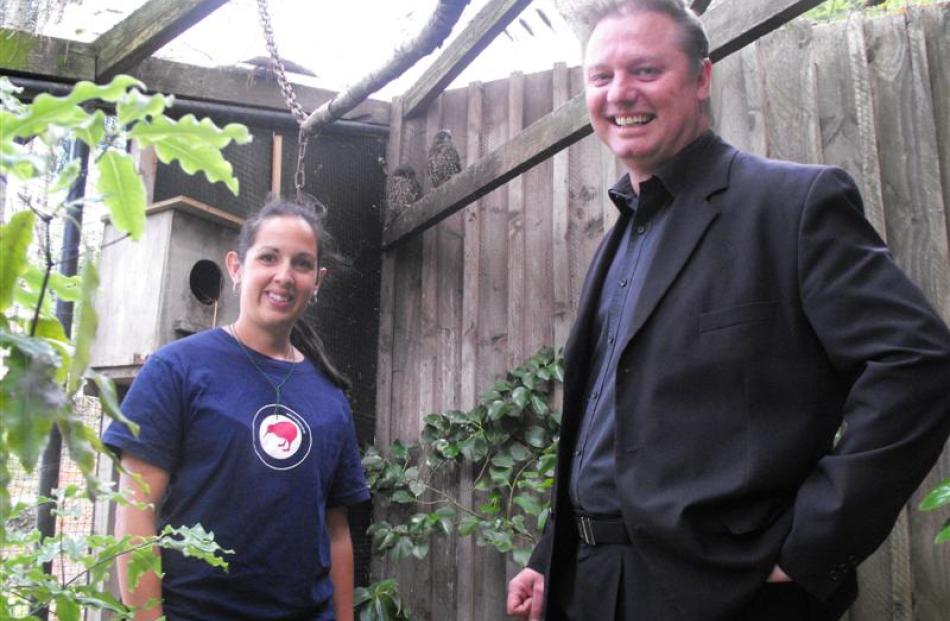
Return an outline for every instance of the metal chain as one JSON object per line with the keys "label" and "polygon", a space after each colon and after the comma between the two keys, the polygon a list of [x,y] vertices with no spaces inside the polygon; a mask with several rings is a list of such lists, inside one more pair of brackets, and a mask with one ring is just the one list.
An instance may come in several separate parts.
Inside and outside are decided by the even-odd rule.
{"label": "metal chain", "polygon": [[[286,76],[286,71],[277,49],[275,38],[267,4],[267,0],[257,0],[258,10],[267,48],[270,55],[271,64],[287,106],[301,127],[309,116],[298,102],[291,83]],[[298,202],[302,202],[305,182],[305,158],[307,143],[309,138],[302,129],[298,133],[298,152],[297,163],[294,178],[294,185]]]}
{"label": "metal chain", "polygon": [[309,117],[298,102],[292,86],[286,76],[285,68],[278,52],[266,0],[257,0],[259,15],[265,38],[267,48],[271,58],[271,64],[287,106],[300,125]]}

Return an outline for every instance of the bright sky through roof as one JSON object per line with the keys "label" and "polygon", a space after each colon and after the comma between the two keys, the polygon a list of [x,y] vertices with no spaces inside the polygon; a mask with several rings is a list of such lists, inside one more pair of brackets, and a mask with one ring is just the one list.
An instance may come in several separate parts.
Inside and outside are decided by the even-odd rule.
{"label": "bright sky through roof", "polygon": [[[388,61],[397,45],[406,41],[420,30],[435,6],[437,0],[270,0],[269,5],[278,49],[282,57],[310,69],[318,78],[300,79],[302,83],[338,91]],[[486,81],[507,77],[513,71],[531,72],[547,70],[560,61],[572,66],[580,64],[580,53],[576,38],[554,8],[552,0],[534,0],[453,84],[456,88],[477,80]],[[255,0],[232,0],[158,52],[159,57],[206,66],[228,66],[267,54]],[[61,23],[48,25],[43,32],[61,37],[89,41],[142,3],[125,0],[82,0],[81,5],[68,3]],[[372,97],[386,100],[404,92],[439,54],[437,50],[400,78]],[[455,37],[488,0],[472,0],[450,37]]]}

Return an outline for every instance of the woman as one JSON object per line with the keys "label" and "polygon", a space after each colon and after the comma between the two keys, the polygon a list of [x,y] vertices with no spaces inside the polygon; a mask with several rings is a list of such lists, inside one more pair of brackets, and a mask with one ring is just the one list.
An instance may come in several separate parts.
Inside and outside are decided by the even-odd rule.
{"label": "woman", "polygon": [[325,278],[329,242],[316,210],[295,203],[274,201],[244,223],[236,250],[225,258],[240,304],[238,320],[225,328],[206,331],[165,346],[148,359],[123,402],[123,412],[142,427],[136,439],[125,425],[113,424],[104,435],[104,442],[120,452],[124,469],[140,475],[148,487],[143,489],[130,474],[122,473],[119,485],[152,506],[144,510],[128,505],[118,508],[116,535],[153,535],[166,525],[203,525],[223,548],[234,550],[227,572],[173,551],[162,550],[163,579],[148,573],[135,588],[126,581],[127,558],[120,559],[119,574],[123,599],[128,605],[143,606],[152,598],[163,603],[141,611],[136,620],[152,620],[164,614],[169,621],[309,621],[353,618],[353,555],[345,507],[368,499],[349,408],[342,390],[347,384],[325,357],[316,337],[300,320]]}

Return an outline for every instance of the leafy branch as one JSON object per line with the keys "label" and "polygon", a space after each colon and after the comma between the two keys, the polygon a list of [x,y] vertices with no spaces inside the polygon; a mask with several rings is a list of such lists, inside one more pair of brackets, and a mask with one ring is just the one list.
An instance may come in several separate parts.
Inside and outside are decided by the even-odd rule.
{"label": "leafy branch", "polygon": [[[421,559],[428,554],[430,538],[436,534],[474,535],[479,546],[490,546],[504,554],[510,554],[518,564],[525,565],[549,513],[548,497],[553,477],[561,415],[550,404],[555,385],[563,381],[563,361],[546,347],[511,371],[481,395],[479,403],[471,411],[450,410],[425,416],[420,443],[394,442],[384,454],[374,447],[367,448],[362,459],[369,484],[377,498],[384,498],[392,512],[403,519],[396,523],[380,521],[369,527],[376,552],[387,553],[398,560],[411,556]],[[472,466],[474,489],[479,492],[480,502],[473,507],[433,482],[435,475],[446,470],[457,475],[465,464]],[[401,508],[434,506],[436,510],[411,513]]]}

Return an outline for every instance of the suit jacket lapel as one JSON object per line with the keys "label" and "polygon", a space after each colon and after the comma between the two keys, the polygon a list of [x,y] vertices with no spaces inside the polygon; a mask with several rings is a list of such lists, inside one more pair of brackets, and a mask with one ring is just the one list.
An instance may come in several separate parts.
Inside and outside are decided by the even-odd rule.
{"label": "suit jacket lapel", "polygon": [[700,178],[687,181],[688,185],[678,192],[670,206],[671,212],[631,321],[624,337],[626,343],[633,339],[649,318],[690,257],[706,231],[719,214],[719,209],[708,201],[711,196],[728,186],[729,167],[737,151],[717,138],[715,142],[706,150],[709,159],[707,167],[685,174],[702,174]]}

